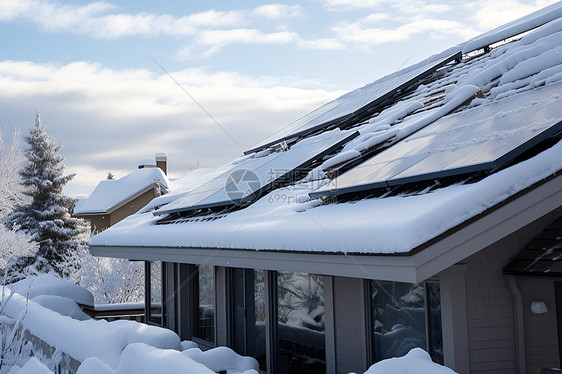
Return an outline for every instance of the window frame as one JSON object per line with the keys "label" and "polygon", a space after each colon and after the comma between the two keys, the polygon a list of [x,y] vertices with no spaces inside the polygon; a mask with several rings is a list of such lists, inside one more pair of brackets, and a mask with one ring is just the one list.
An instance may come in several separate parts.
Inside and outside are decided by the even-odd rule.
{"label": "window frame", "polygon": [[[367,368],[380,361],[375,360],[374,351],[376,347],[373,330],[374,329],[373,320],[374,315],[373,314],[372,300],[371,300],[373,289],[373,281],[382,281],[378,279],[364,279],[365,315],[365,319],[364,323],[366,343],[366,348]],[[416,284],[422,285],[424,289],[425,330],[425,337],[426,347],[425,351],[431,356],[434,350],[430,340],[432,325],[431,319],[429,313],[430,306],[428,302],[428,289],[427,284],[429,283],[440,284],[440,280],[435,277],[423,281]],[[416,283],[402,282],[394,282],[397,283],[405,283],[414,284]]]}

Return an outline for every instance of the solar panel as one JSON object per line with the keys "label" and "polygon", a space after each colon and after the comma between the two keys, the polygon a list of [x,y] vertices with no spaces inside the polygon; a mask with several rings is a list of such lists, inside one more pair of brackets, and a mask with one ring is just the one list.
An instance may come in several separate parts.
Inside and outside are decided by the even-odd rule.
{"label": "solar panel", "polygon": [[457,52],[436,61],[419,66],[415,68],[402,70],[346,94],[333,101],[326,104],[301,118],[290,125],[269,137],[245,153],[248,154],[259,151],[275,144],[301,136],[364,113],[382,103],[397,93],[417,83],[451,61],[462,58],[462,52]]}
{"label": "solar panel", "polygon": [[232,167],[227,171],[184,196],[153,212],[154,215],[163,215],[172,213],[187,212],[208,208],[227,207],[245,203],[259,196],[275,187],[280,183],[291,179],[293,175],[307,169],[314,161],[323,159],[327,155],[333,152],[346,143],[359,135],[358,131],[341,131],[337,129],[303,140],[293,145],[289,150],[276,152],[260,157],[257,154]]}
{"label": "solar panel", "polygon": [[510,162],[516,157],[544,140],[554,136],[562,131],[562,106],[559,101],[562,90],[562,81],[499,100],[478,106],[444,117],[347,172],[309,195],[314,196],[327,196],[394,186],[486,170],[493,170]]}

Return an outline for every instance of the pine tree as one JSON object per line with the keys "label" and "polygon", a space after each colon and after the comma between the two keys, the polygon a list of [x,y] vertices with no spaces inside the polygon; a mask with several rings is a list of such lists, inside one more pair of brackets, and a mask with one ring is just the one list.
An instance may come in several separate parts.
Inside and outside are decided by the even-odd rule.
{"label": "pine tree", "polygon": [[16,206],[10,215],[6,218],[8,228],[17,228],[30,236],[40,246],[35,256],[22,256],[8,271],[13,275],[8,278],[13,281],[20,277],[36,273],[56,272],[60,276],[67,277],[74,269],[69,268],[68,263],[76,265],[76,261],[70,259],[77,253],[81,245],[85,245],[84,236],[87,232],[87,227],[82,220],[71,217],[70,212],[76,200],[63,194],[63,187],[73,178],[74,174],[63,176],[64,165],[60,164],[66,159],[59,152],[63,146],[56,144],[54,139],[45,132],[45,128],[41,123],[41,113],[36,115],[36,125],[25,139],[29,147],[25,152],[28,161],[26,165],[20,172],[22,184],[28,188],[25,192],[31,199],[30,203]]}

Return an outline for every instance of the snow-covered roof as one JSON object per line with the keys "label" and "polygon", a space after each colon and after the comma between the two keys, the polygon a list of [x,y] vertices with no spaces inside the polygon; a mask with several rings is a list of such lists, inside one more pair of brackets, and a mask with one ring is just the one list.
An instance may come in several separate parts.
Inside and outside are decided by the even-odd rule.
{"label": "snow-covered roof", "polygon": [[[562,120],[562,3],[557,3],[521,19],[503,26],[394,74],[393,79],[459,51],[463,53],[462,61],[446,65],[426,79],[417,88],[401,93],[386,107],[350,127],[332,130],[350,134],[359,130],[359,136],[351,140],[338,152],[320,161],[306,177],[291,184],[275,188],[248,206],[230,211],[197,216],[159,216],[158,210],[162,211],[190,194],[206,188],[208,182],[250,160],[275,152],[295,152],[300,148],[290,144],[290,150],[271,149],[246,155],[212,172],[204,172],[200,179],[192,178],[188,186],[154,200],[148,206],[92,239],[92,246],[178,247],[343,253],[401,253],[408,252],[491,208],[562,169],[562,142],[556,144],[485,177],[466,183],[457,183],[414,193],[397,193],[332,204],[317,198],[310,198],[309,193],[330,182],[337,169],[369,157],[383,149],[392,150],[393,145],[415,138],[413,134],[424,128],[431,131],[452,131],[439,120],[446,118],[460,118],[454,126],[479,126],[483,122],[473,123],[470,114],[487,113],[486,119],[500,125],[489,129],[484,138],[456,139],[447,146],[458,147],[489,139],[506,139],[515,133],[528,131],[529,121],[534,125],[553,126]],[[529,114],[542,107],[540,116],[530,120]],[[349,103],[349,94],[345,96],[346,106],[357,107],[364,103]],[[375,82],[358,90],[377,90]],[[427,151],[437,155],[442,149],[429,147]],[[501,41],[522,34],[518,40]]]}
{"label": "snow-covered roof", "polygon": [[100,214],[106,214],[111,212],[132,199],[143,193],[149,188],[157,184],[167,189],[170,185],[167,177],[160,168],[144,168],[138,169],[119,179],[115,180],[104,180],[99,183],[88,198],[81,199],[76,203],[73,214],[77,215]]}

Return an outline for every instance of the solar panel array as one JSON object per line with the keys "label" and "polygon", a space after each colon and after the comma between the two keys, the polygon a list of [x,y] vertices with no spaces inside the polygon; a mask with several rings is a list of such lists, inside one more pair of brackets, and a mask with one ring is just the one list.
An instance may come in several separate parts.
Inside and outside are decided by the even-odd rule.
{"label": "solar panel array", "polygon": [[403,70],[385,77],[363,87],[348,93],[306,115],[285,128],[269,137],[253,148],[245,152],[245,154],[256,152],[278,143],[311,133],[368,111],[384,102],[397,93],[417,83],[448,63],[462,57],[462,52],[457,52],[438,60],[409,70]]}
{"label": "solar panel array", "polygon": [[313,197],[335,195],[401,185],[410,183],[487,170],[494,170],[510,162],[516,157],[544,140],[556,135],[562,131],[562,106],[552,98],[558,96],[562,90],[562,82],[542,87],[444,117],[338,177],[316,191],[309,194]]}
{"label": "solar panel array", "polygon": [[276,152],[260,157],[256,153],[227,171],[184,196],[172,202],[161,209],[154,211],[153,215],[163,215],[173,213],[188,212],[208,208],[228,207],[245,203],[254,199],[284,182],[290,180],[295,174],[304,171],[317,160],[321,160],[327,155],[333,152],[346,143],[359,135],[358,131],[341,131],[337,129],[298,142],[288,150]]}

